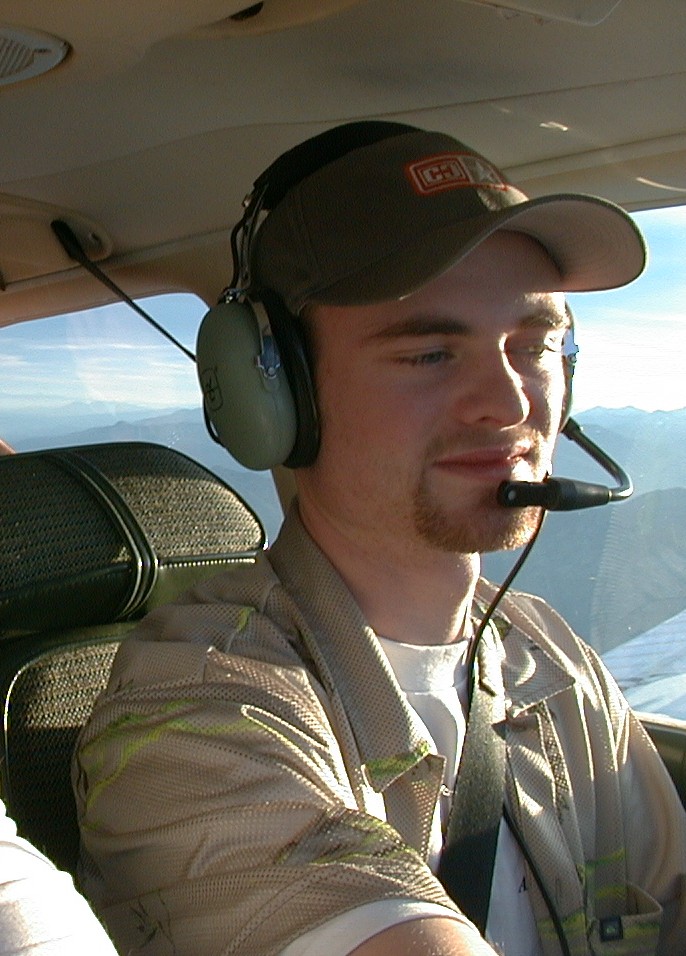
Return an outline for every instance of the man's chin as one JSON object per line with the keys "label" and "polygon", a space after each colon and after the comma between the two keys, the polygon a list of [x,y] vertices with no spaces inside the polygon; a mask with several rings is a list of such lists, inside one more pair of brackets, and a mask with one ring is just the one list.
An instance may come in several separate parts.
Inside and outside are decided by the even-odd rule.
{"label": "man's chin", "polygon": [[[531,538],[538,523],[538,518],[519,516],[519,520],[514,527],[510,527],[498,537],[496,533],[490,541],[484,540],[484,544],[479,550],[480,554],[511,550],[515,550],[526,545]],[[531,513],[533,509],[526,509]]]}
{"label": "man's chin", "polygon": [[431,506],[427,507],[427,502],[417,501],[415,509],[415,526],[420,537],[426,542],[443,551],[468,554],[518,549],[529,541],[539,522],[539,510],[533,508],[507,509],[494,503],[476,505],[468,510],[461,509],[459,513],[454,513]]}

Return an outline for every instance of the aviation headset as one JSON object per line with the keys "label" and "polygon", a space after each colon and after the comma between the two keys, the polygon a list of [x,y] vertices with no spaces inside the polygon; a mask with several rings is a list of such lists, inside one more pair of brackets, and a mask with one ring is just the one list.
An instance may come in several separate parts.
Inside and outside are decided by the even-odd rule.
{"label": "aviation headset", "polygon": [[[281,464],[293,469],[313,464],[319,450],[320,430],[310,351],[303,320],[289,311],[280,294],[252,283],[251,258],[254,238],[265,216],[275,208],[289,190],[322,167],[356,149],[412,130],[416,127],[394,122],[366,121],[342,125],[308,140],[280,156],[259,176],[244,203],[244,214],[231,233],[231,245],[234,269],[231,285],[223,292],[218,304],[205,315],[198,333],[196,355],[198,374],[203,394],[203,406],[208,432],[246,468],[265,471]],[[565,425],[571,409],[571,386],[576,350],[572,324],[562,351],[567,386],[560,429]]]}

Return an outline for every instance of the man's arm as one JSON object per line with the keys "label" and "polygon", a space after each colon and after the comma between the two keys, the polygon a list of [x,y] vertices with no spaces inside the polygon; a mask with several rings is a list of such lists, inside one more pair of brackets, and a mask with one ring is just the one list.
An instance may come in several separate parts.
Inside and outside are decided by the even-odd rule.
{"label": "man's arm", "polygon": [[494,956],[494,951],[478,934],[475,930],[465,924],[449,918],[437,917],[426,917],[402,923],[384,930],[362,944],[353,951],[349,956]]}
{"label": "man's arm", "polygon": [[[100,697],[78,743],[73,778],[82,829],[82,885],[106,923],[119,949],[126,952],[166,953],[171,939],[177,953],[209,956],[230,941],[255,955],[270,953],[338,915],[379,900],[409,900],[454,909],[421,856],[386,822],[358,808],[328,717],[305,669],[228,654],[203,645],[126,639],[118,653],[108,690]],[[214,624],[200,613],[195,628],[202,633]],[[470,951],[476,956],[491,954],[482,948]],[[353,949],[364,936],[358,935],[347,948]]]}
{"label": "man's arm", "polygon": [[17,835],[15,822],[6,816],[4,805],[0,801],[0,956],[16,956],[30,952],[36,956],[66,956],[70,954],[88,954],[92,956],[117,956],[114,947],[85,900],[76,890],[70,876],[65,872],[57,870],[53,863],[29,843]]}

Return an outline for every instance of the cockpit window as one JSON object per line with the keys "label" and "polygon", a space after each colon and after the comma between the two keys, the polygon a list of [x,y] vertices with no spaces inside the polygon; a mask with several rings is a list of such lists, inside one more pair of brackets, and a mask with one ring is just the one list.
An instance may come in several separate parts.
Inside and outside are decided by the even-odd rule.
{"label": "cockpit window", "polygon": [[[229,482],[258,512],[272,541],[283,517],[270,473],[247,471],[209,437],[203,420],[200,391],[194,363],[178,348],[124,304],[115,304],[96,309],[17,324],[0,330],[0,377],[3,382],[3,396],[0,405],[0,436],[17,451],[96,442],[125,441],[152,441],[176,448],[202,463]],[[141,301],[144,309],[189,351],[194,352],[197,328],[207,306],[194,295],[171,294]]]}
{"label": "cockpit window", "polygon": [[[540,537],[513,586],[544,596],[602,656],[637,710],[686,719],[686,387],[683,382],[686,350],[686,206],[638,213],[636,217],[649,242],[650,260],[646,274],[624,290],[570,296],[579,353],[575,368],[572,413],[585,432],[629,472],[636,490],[629,500],[587,510],[548,514]],[[206,434],[194,364],[177,348],[123,304],[11,326],[0,330],[0,436],[18,451],[98,441],[151,440],[180,449],[228,480],[260,514],[272,541],[283,517],[270,473],[246,471]],[[143,301],[144,308],[191,352],[205,304],[191,295],[165,295]],[[555,461],[555,474],[593,482],[611,482],[599,467],[562,436]],[[497,583],[504,579],[518,555],[508,552],[484,556],[485,573]]]}

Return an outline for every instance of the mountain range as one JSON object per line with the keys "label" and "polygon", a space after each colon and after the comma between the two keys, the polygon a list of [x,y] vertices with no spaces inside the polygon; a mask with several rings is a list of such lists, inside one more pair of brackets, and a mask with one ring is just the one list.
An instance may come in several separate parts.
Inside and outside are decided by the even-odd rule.
{"label": "mountain range", "polygon": [[[540,536],[513,586],[540,594],[558,609],[580,634],[603,653],[686,609],[686,410],[648,412],[632,408],[616,409],[594,408],[575,417],[589,436],[627,469],[635,484],[635,493],[629,500],[574,513],[549,513]],[[234,487],[260,514],[272,541],[283,515],[269,473],[250,472],[237,464],[222,447],[209,440],[199,409],[183,409],[142,417],[140,410],[118,409],[119,419],[76,419],[69,408],[32,416],[32,434],[16,447],[22,450],[106,441],[151,441],[172,445],[204,464]],[[555,474],[601,483],[611,482],[599,467],[570,442],[561,437],[556,455]],[[484,571],[493,581],[501,582],[515,562],[516,551],[484,556]]]}
{"label": "mountain range", "polygon": [[[542,595],[565,616],[572,626],[602,653],[668,619],[686,607],[686,460],[686,409],[668,412],[647,412],[631,408],[617,409],[595,408],[576,417],[586,433],[627,470],[635,485],[634,495],[627,500],[584,511],[548,513],[542,531],[513,586]],[[613,484],[599,467],[570,442],[560,438],[553,473],[588,481]],[[514,563],[515,553],[499,553],[484,556],[484,572],[495,581],[502,581]]]}

